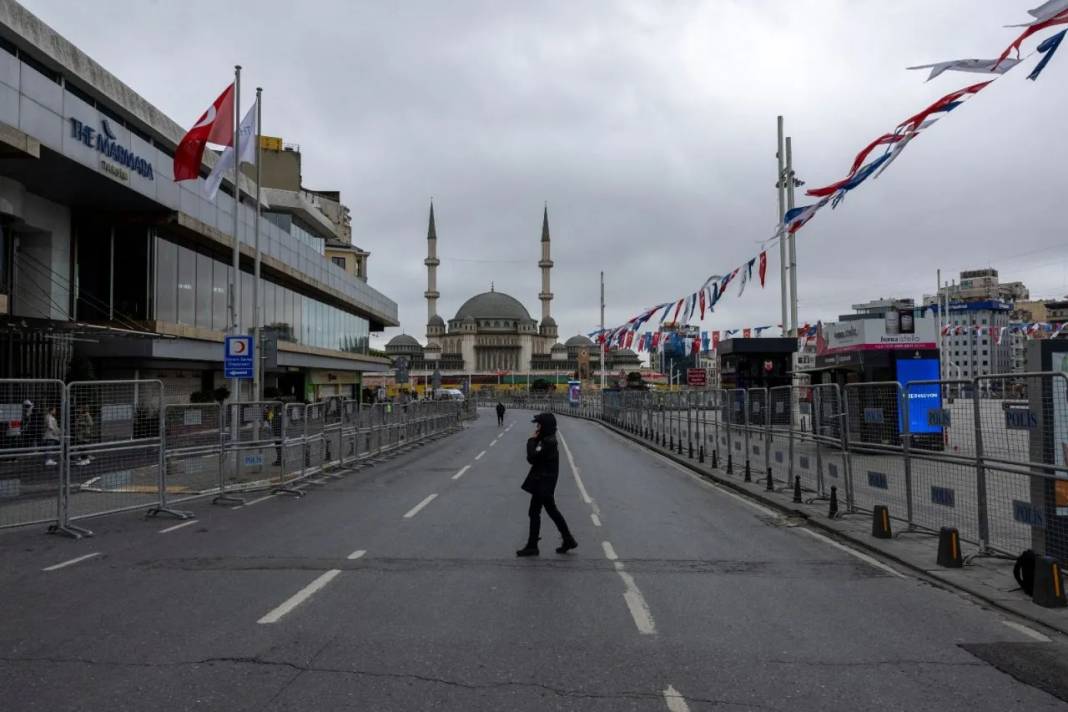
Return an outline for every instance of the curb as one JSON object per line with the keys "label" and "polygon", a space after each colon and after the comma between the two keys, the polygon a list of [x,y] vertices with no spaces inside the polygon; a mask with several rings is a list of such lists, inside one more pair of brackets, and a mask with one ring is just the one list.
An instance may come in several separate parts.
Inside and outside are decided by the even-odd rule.
{"label": "curb", "polygon": [[699,468],[688,460],[673,453],[651,447],[640,438],[613,425],[597,419],[580,416],[572,416],[593,422],[616,434],[693,472],[702,478],[785,514],[803,519],[805,523],[834,538],[850,544],[868,553],[889,561],[908,570],[925,581],[940,588],[962,592],[990,607],[1047,629],[1068,635],[1068,621],[1061,625],[1056,625],[1008,606],[973,588],[931,575],[927,569],[871,545],[865,541],[828,525],[806,512],[788,507],[782,503],[745,488],[733,481]]}

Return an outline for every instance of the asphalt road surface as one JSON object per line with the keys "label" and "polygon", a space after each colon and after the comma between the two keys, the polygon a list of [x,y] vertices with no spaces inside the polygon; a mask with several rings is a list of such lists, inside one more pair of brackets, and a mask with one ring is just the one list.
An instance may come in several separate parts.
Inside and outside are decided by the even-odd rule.
{"label": "asphalt road surface", "polygon": [[557,499],[581,546],[572,554],[556,555],[557,533],[546,516],[539,559],[516,559],[526,528],[524,445],[531,413],[510,411],[502,430],[488,411],[464,431],[377,466],[309,487],[305,498],[254,495],[239,509],[193,502],[196,521],[145,520],[131,513],[93,520],[96,537],[77,542],[45,536],[38,527],[0,534],[0,710],[606,710],[1048,710],[1065,708],[1065,641],[905,573],[710,484],[590,422],[562,418],[561,476]]}

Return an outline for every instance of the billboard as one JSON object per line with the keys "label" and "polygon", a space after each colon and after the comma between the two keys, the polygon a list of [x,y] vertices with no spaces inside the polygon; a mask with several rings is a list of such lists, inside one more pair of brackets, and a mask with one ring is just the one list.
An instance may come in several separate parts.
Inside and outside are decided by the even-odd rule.
{"label": "billboard", "polygon": [[818,350],[819,355],[858,350],[920,350],[937,348],[935,319],[923,309],[901,311],[891,311],[883,316],[830,323],[823,326],[823,339]]}
{"label": "billboard", "polygon": [[699,387],[703,387],[707,385],[707,373],[705,369],[701,368],[687,368],[687,384],[690,386]]}
{"label": "billboard", "polygon": [[568,400],[571,405],[578,405],[581,401],[581,382],[573,380],[568,382]]}
{"label": "billboard", "polygon": [[[896,361],[897,381],[901,384],[907,399],[907,408],[909,420],[907,431],[913,434],[930,433],[942,433],[942,428],[939,416],[942,408],[940,384],[926,384],[908,388],[908,383],[914,381],[938,380],[940,376],[939,359],[901,359]],[[906,432],[904,421],[905,412],[899,412],[899,432]],[[936,417],[931,417],[934,410]]]}

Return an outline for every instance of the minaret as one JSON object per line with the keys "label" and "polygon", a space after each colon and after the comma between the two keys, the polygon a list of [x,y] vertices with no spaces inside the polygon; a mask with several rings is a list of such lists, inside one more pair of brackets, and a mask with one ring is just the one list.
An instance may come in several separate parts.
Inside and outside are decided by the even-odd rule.
{"label": "minaret", "polygon": [[427,301],[428,311],[427,334],[428,339],[442,335],[437,331],[438,325],[443,322],[437,314],[437,301],[441,294],[437,290],[436,270],[440,262],[437,256],[437,242],[433,204],[431,200],[430,207],[427,240],[427,258],[423,261],[427,268],[427,289],[424,294]]}
{"label": "minaret", "polygon": [[541,258],[538,265],[541,270],[541,279],[542,283],[539,298],[542,304],[541,331],[541,336],[555,339],[557,335],[557,326],[551,315],[551,303],[553,296],[550,285],[550,271],[553,265],[550,255],[550,236],[546,204],[543,215],[543,221],[541,239]]}

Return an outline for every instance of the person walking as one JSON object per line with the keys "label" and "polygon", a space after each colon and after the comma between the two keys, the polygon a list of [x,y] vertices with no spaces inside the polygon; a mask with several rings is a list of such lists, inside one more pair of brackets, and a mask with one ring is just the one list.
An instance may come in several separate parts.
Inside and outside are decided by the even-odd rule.
{"label": "person walking", "polygon": [[515,553],[520,557],[535,556],[539,554],[538,544],[541,524],[541,511],[543,507],[556,526],[562,538],[561,546],[556,549],[557,553],[563,554],[577,547],[577,542],[572,535],[564,518],[557,508],[554,497],[559,468],[559,455],[556,437],[557,427],[555,416],[550,413],[540,413],[532,419],[536,426],[534,434],[527,442],[527,460],[531,467],[521,489],[531,494],[529,510],[529,534],[526,546]]}
{"label": "person walking", "polygon": [[496,406],[496,411],[498,423],[498,427],[503,426],[505,410],[505,406],[499,400]]}
{"label": "person walking", "polygon": [[[58,423],[56,415],[56,408],[52,407],[48,411],[45,417],[45,431],[43,437],[43,444],[45,448],[59,448],[62,442],[62,435]],[[51,452],[46,457],[45,466],[53,466],[57,465],[57,461],[53,457]]]}

